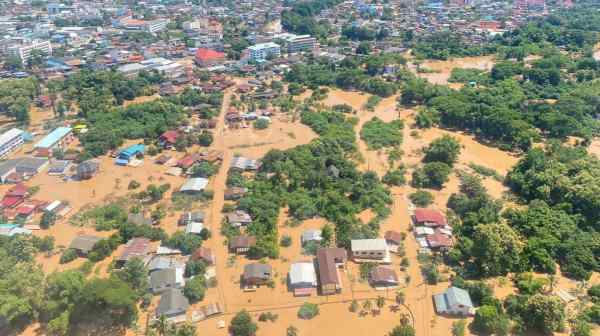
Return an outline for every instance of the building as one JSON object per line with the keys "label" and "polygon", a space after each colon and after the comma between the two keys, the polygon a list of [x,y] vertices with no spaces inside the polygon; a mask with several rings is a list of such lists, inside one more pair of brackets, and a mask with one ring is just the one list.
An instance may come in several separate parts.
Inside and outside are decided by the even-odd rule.
{"label": "building", "polygon": [[245,54],[247,58],[251,61],[258,62],[262,62],[270,58],[278,58],[281,54],[280,46],[278,44],[271,42],[267,43],[263,43],[254,45],[249,47],[245,50]]}
{"label": "building", "polygon": [[68,248],[75,250],[81,256],[86,256],[93,249],[94,245],[103,238],[95,236],[87,235],[81,235],[74,238]]}
{"label": "building", "polygon": [[467,316],[472,316],[474,313],[474,307],[469,294],[466,290],[456,287],[450,287],[446,292],[439,294],[433,296],[436,312],[439,314]]}
{"label": "building", "polygon": [[317,39],[308,35],[297,35],[292,37],[287,40],[288,44],[288,53],[291,54],[302,52],[310,51],[311,52],[316,48],[317,44]]}
{"label": "building", "polygon": [[391,262],[388,248],[385,239],[360,239],[356,240],[351,240],[351,246],[352,256],[354,260],[358,262],[363,261],[367,261],[387,263]]}
{"label": "building", "polygon": [[83,180],[90,179],[98,173],[100,165],[100,162],[97,160],[91,159],[80,163],[77,167],[76,171],[77,177],[78,179]]}
{"label": "building", "polygon": [[142,29],[147,32],[153,34],[162,31],[166,29],[169,22],[169,20],[167,19],[156,19],[158,20],[146,21],[144,24]]}
{"label": "building", "polygon": [[14,224],[0,224],[0,235],[5,236],[11,237],[18,234],[31,235],[32,231],[28,229],[22,228]]}
{"label": "building", "polygon": [[252,219],[250,215],[246,212],[241,210],[236,210],[225,215],[228,223],[231,225],[235,227],[247,226],[248,224],[252,223]]}
{"label": "building", "polygon": [[373,268],[369,274],[369,281],[371,285],[376,288],[386,288],[395,287],[399,285],[399,279],[396,273],[392,268],[384,266],[378,266]]}
{"label": "building", "polygon": [[255,236],[239,235],[241,236],[234,237],[229,240],[229,247],[230,251],[234,253],[239,254],[247,253],[250,248],[256,245],[257,240]]}
{"label": "building", "polygon": [[415,225],[419,225],[433,227],[440,227],[448,225],[445,218],[440,212],[430,209],[418,208],[414,210],[413,220]]}
{"label": "building", "polygon": [[184,284],[184,268],[168,268],[155,271],[150,274],[150,286],[153,293],[161,293],[167,290],[175,288],[183,288]]}
{"label": "building", "polygon": [[403,238],[402,234],[400,232],[392,231],[386,231],[384,235],[384,238],[388,247],[388,250],[395,253],[399,250],[400,246],[402,246]]}
{"label": "building", "polygon": [[201,211],[195,211],[191,212],[186,212],[181,215],[178,221],[178,225],[183,226],[187,225],[191,223],[204,223],[205,218],[205,214]]}
{"label": "building", "polygon": [[136,144],[131,146],[130,146],[120,152],[116,160],[115,161],[116,164],[121,165],[126,165],[133,159],[140,155],[144,155],[145,148],[144,144]]}
{"label": "building", "polygon": [[123,251],[116,261],[119,267],[124,265],[125,263],[133,258],[138,258],[143,259],[147,258],[150,254],[150,240],[146,238],[137,237],[129,240],[125,246]]}
{"label": "building", "polygon": [[35,143],[34,148],[39,156],[51,156],[53,151],[60,149],[60,150],[64,150],[69,143],[74,139],[72,128],[68,127],[58,127],[51,132],[36,144]]}
{"label": "building", "polygon": [[224,192],[224,199],[227,200],[237,200],[244,196],[247,192],[247,188],[239,187],[229,187],[231,188],[227,188]]}
{"label": "building", "polygon": [[257,263],[253,263],[251,264],[245,265],[244,270],[242,277],[242,280],[245,287],[254,287],[267,284],[271,279],[272,272],[272,268],[269,264]]}
{"label": "building", "polygon": [[201,67],[210,67],[218,65],[222,63],[227,59],[225,53],[217,51],[212,49],[204,48],[197,48],[195,55],[195,60],[197,65]]}
{"label": "building", "polygon": [[3,133],[0,137],[0,158],[5,158],[9,154],[14,151],[18,149],[24,144],[23,133],[24,133],[21,129],[13,128]]}
{"label": "building", "polygon": [[155,312],[155,317],[159,318],[164,315],[167,319],[176,319],[179,317],[184,317],[185,319],[186,312],[189,306],[189,302],[180,289],[171,288],[164,291],[161,295],[160,300]]}
{"label": "building", "polygon": [[338,269],[339,267],[343,267],[347,259],[347,254],[345,249],[339,248],[322,248],[318,250],[316,258],[317,260],[319,283],[322,295],[329,295],[339,293],[342,289],[342,284]]}
{"label": "building", "polygon": [[443,233],[439,230],[436,230],[434,233],[426,236],[426,240],[430,248],[435,251],[447,251],[453,246],[453,242],[451,236]]}
{"label": "building", "polygon": [[199,247],[199,248],[195,250],[191,256],[191,260],[200,260],[205,261],[207,265],[211,266],[215,265],[216,261],[216,258],[214,254],[210,248],[203,247]]}
{"label": "building", "polygon": [[291,264],[290,269],[288,276],[289,288],[294,292],[294,296],[310,296],[317,286],[317,279],[314,264],[313,262],[298,262]]}
{"label": "building", "polygon": [[208,184],[208,180],[209,179],[197,177],[199,178],[189,178],[182,186],[179,191],[183,193],[192,194],[199,193],[203,191],[206,187]]}
{"label": "building", "polygon": [[169,130],[164,132],[164,133],[160,135],[159,140],[160,145],[165,148],[174,148],[178,139],[180,135],[178,131],[174,130]]}
{"label": "building", "polygon": [[323,239],[321,234],[321,230],[315,229],[309,229],[304,231],[301,235],[301,244],[304,246],[306,243],[311,242],[315,242],[320,243]]}
{"label": "building", "polygon": [[230,164],[230,168],[233,168],[241,170],[257,170],[259,167],[257,160],[247,158],[240,156],[234,156]]}
{"label": "building", "polygon": [[9,52],[14,55],[19,57],[19,58],[23,64],[27,63],[32,57],[35,50],[40,52],[47,56],[52,55],[52,47],[50,41],[44,40],[34,40],[27,44],[14,45],[8,48]]}

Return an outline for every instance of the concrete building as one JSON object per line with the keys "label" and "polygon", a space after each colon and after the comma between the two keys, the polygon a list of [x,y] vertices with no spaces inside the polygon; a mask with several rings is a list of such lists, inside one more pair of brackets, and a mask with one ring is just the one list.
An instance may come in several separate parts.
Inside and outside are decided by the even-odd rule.
{"label": "concrete building", "polygon": [[436,312],[439,314],[470,316],[474,314],[474,307],[469,294],[466,290],[455,287],[450,287],[446,292],[439,294],[433,296]]}
{"label": "concrete building", "polygon": [[359,239],[357,240],[351,240],[351,248],[353,259],[356,261],[368,261],[388,263],[390,262],[390,257],[388,247],[385,239]]}
{"label": "concrete building", "polygon": [[245,50],[248,59],[252,61],[260,62],[265,60],[270,57],[275,57],[275,58],[279,57],[281,53],[280,47],[277,43],[269,42],[265,43],[257,44],[249,47]]}
{"label": "concrete building", "polygon": [[158,20],[154,20],[146,22],[143,28],[143,30],[149,33],[154,34],[158,32],[162,31],[166,29],[169,22],[169,20],[167,19],[156,19]]}
{"label": "concrete building", "polygon": [[316,38],[312,37],[309,35],[296,35],[298,36],[291,37],[288,41],[288,53],[291,54],[295,53],[308,51],[312,51],[316,48],[317,42]]}
{"label": "concrete building", "polygon": [[23,136],[24,131],[14,128],[0,135],[0,158],[5,158],[7,155],[21,147],[24,141]]}
{"label": "concrete building", "polygon": [[72,128],[68,127],[58,127],[51,132],[36,144],[35,143],[34,149],[40,154],[46,154],[50,155],[53,150],[60,149],[64,149],[73,139],[73,135]]}
{"label": "concrete building", "polygon": [[25,44],[16,45],[9,47],[9,52],[19,57],[23,64],[31,59],[33,50],[37,50],[47,55],[52,55],[52,47],[50,41],[44,40],[34,40],[29,43]]}

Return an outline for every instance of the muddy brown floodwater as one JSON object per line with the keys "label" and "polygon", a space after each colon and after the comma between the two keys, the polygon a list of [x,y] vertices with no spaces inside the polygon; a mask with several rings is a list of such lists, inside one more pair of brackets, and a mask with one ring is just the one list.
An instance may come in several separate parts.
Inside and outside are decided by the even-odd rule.
{"label": "muddy brown floodwater", "polygon": [[417,73],[415,64],[411,64],[410,69],[420,77],[426,79],[433,84],[437,84],[444,85],[449,84],[450,87],[456,88],[460,88],[461,84],[459,83],[448,83],[448,79],[449,79],[453,69],[458,68],[471,68],[483,70],[491,70],[495,63],[494,56],[478,56],[476,57],[471,57],[457,58],[446,60],[431,60],[423,62],[420,67],[423,69],[427,69],[433,71],[430,73]]}

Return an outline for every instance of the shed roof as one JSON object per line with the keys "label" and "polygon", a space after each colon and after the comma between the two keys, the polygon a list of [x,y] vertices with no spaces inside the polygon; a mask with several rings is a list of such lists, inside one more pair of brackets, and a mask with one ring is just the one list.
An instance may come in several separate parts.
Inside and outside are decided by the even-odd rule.
{"label": "shed roof", "polygon": [[446,220],[444,216],[439,212],[435,210],[429,209],[417,208],[414,212],[414,216],[417,223],[433,223],[437,225],[442,226],[446,225]]}
{"label": "shed roof", "polygon": [[195,178],[191,178],[186,181],[182,186],[180,189],[181,192],[187,192],[192,191],[196,192],[201,191],[205,189],[208,183],[208,179],[204,178],[197,177]]}
{"label": "shed roof", "polygon": [[351,251],[372,251],[387,250],[387,245],[384,239],[360,239],[356,240],[351,240]]}
{"label": "shed roof", "polygon": [[319,277],[321,284],[339,284],[339,281],[336,264],[336,260],[346,261],[347,255],[346,250],[339,248],[322,248],[317,251],[317,259],[318,265]]}
{"label": "shed roof", "polygon": [[93,246],[99,241],[103,238],[95,236],[89,235],[81,235],[74,238],[69,246],[69,248],[79,250],[86,253],[92,250]]}
{"label": "shed roof", "polygon": [[150,252],[150,239],[137,237],[128,241],[123,252],[118,259],[118,261],[127,261],[135,257],[142,257],[147,256]]}
{"label": "shed roof", "polygon": [[243,275],[244,279],[256,278],[263,279],[269,279],[272,273],[272,269],[271,265],[267,264],[259,263],[253,263],[245,265]]}
{"label": "shed roof", "polygon": [[22,130],[15,128],[13,128],[9,130],[0,135],[0,146],[2,146],[6,144],[15,138],[19,136],[22,136],[23,132]]}
{"label": "shed roof", "polygon": [[161,294],[160,300],[155,312],[156,316],[158,317],[162,315],[172,315],[185,312],[189,306],[188,300],[179,289],[172,288],[167,290]]}
{"label": "shed roof", "polygon": [[34,146],[34,148],[49,148],[55,145],[59,141],[67,135],[72,132],[72,128],[68,127],[58,127],[51,132],[47,135]]}
{"label": "shed roof", "polygon": [[290,284],[295,284],[308,283],[316,286],[317,282],[316,278],[316,274],[313,262],[299,262],[293,263],[290,267],[289,277],[290,279]]}

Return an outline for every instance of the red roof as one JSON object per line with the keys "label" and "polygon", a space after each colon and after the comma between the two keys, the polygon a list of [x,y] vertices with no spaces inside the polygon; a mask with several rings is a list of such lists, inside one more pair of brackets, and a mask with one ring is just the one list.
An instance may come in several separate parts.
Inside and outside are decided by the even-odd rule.
{"label": "red roof", "polygon": [[219,52],[211,49],[203,48],[198,48],[196,52],[196,59],[203,62],[224,59],[225,57],[225,53]]}
{"label": "red roof", "polygon": [[22,202],[24,200],[20,197],[10,196],[5,196],[0,203],[0,206],[3,208],[10,208],[14,207]]}
{"label": "red roof", "polygon": [[177,166],[178,166],[181,168],[187,169],[193,165],[195,161],[194,157],[190,155],[186,155],[177,162]]}
{"label": "red roof", "polygon": [[430,235],[427,236],[426,239],[430,247],[435,249],[436,248],[445,248],[452,247],[453,245],[452,239],[448,236],[438,231],[437,230],[434,234]]}
{"label": "red roof", "polygon": [[173,130],[171,130],[164,132],[160,137],[160,139],[167,142],[172,144],[176,143],[178,136],[179,138],[179,134],[177,131]]}
{"label": "red roof", "polygon": [[26,195],[28,190],[26,186],[20,183],[18,184],[17,184],[9,190],[6,194],[6,196],[23,197]]}
{"label": "red roof", "polygon": [[17,213],[20,215],[28,216],[32,214],[34,211],[36,207],[33,205],[22,205],[17,208]]}
{"label": "red roof", "polygon": [[415,209],[414,214],[415,220],[417,224],[429,224],[429,226],[446,226],[446,219],[442,214],[435,210],[418,208],[419,209]]}

